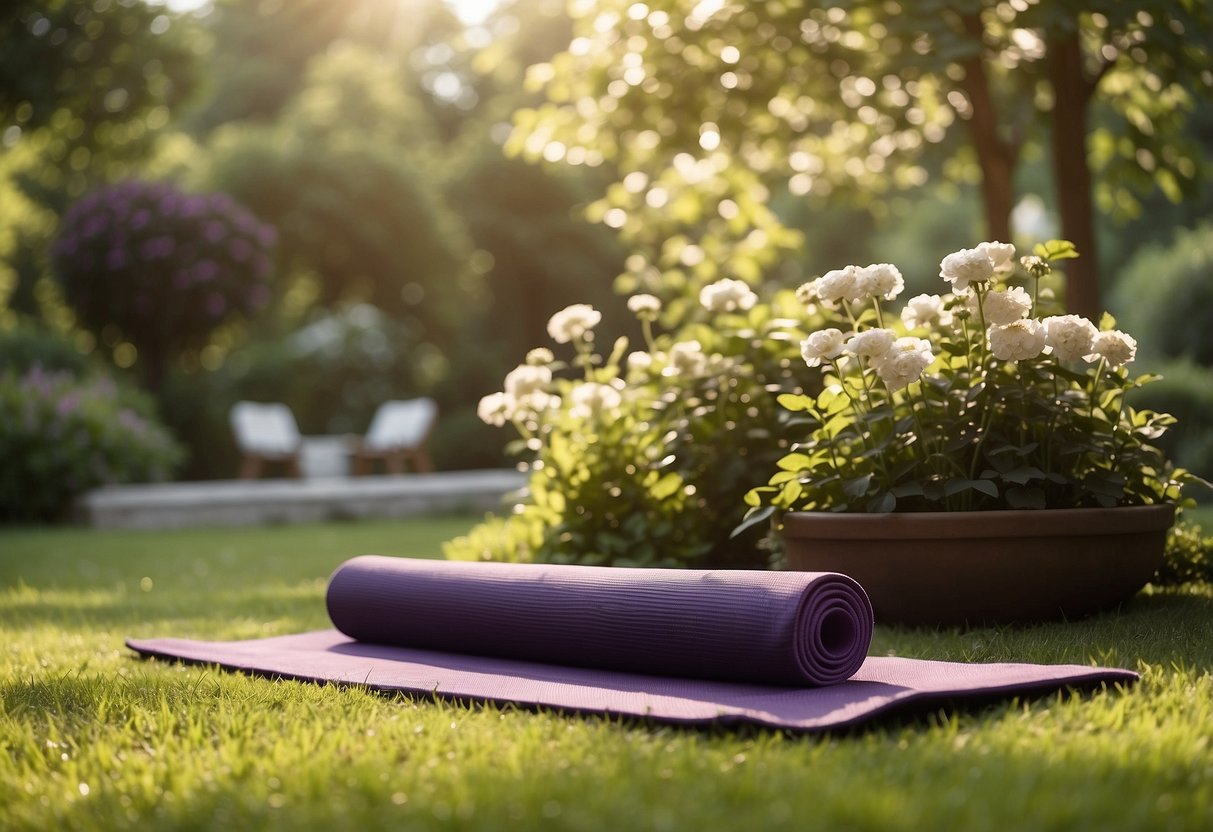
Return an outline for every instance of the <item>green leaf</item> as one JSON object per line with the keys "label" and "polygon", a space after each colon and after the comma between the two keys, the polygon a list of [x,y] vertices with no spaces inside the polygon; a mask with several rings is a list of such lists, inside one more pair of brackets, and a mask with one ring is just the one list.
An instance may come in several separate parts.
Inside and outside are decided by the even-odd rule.
{"label": "green leaf", "polygon": [[1051,261],[1078,258],[1079,254],[1074,244],[1067,240],[1055,239],[1036,245],[1033,250],[1034,254]]}
{"label": "green leaf", "polygon": [[1034,466],[1022,466],[1002,474],[1002,478],[1010,482],[1020,485],[1024,485],[1033,480],[1038,479],[1042,479],[1046,476],[1044,472]]}
{"label": "green leaf", "polygon": [[812,467],[813,461],[808,455],[801,453],[790,453],[778,460],[777,465],[780,469],[787,471],[798,471],[808,469]]}
{"label": "green leaf", "polygon": [[729,536],[732,539],[737,537],[749,529],[767,521],[777,510],[775,506],[765,506],[767,507],[757,508],[748,511],[743,521],[732,530]]}
{"label": "green leaf", "polygon": [[850,496],[857,498],[861,497],[866,494],[873,475],[869,473],[862,476],[851,479],[845,482],[843,488],[844,492]]}
{"label": "green leaf", "polygon": [[802,412],[810,410],[813,404],[812,400],[809,396],[784,393],[777,397],[778,403],[787,410],[794,412]]}
{"label": "green leaf", "polygon": [[896,497],[890,492],[885,492],[869,502],[868,507],[868,512],[879,513],[884,513],[891,512],[895,509],[897,502]]}
{"label": "green leaf", "polygon": [[1012,508],[1021,509],[1043,509],[1046,505],[1045,494],[1040,488],[1018,486],[1006,490],[1006,501]]}
{"label": "green leaf", "polygon": [[650,492],[652,496],[658,500],[665,500],[672,496],[682,487],[683,483],[682,477],[677,472],[668,472],[663,476],[651,487]]}

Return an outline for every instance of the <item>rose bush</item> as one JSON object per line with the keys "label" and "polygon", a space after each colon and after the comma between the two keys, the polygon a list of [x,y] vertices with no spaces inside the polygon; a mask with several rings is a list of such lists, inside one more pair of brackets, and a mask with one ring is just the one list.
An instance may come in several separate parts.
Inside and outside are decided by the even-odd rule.
{"label": "rose bush", "polygon": [[574,305],[552,316],[548,329],[553,341],[572,348],[562,361],[546,346],[530,351],[525,362],[507,375],[502,390],[482,399],[478,415],[491,425],[510,425],[521,436],[511,447],[530,474],[527,487],[508,517],[490,519],[447,546],[446,556],[457,559],[544,561],[656,566],[694,565],[765,566],[769,555],[758,547],[758,531],[734,539],[729,536],[744,514],[740,496],[762,481],[762,471],[786,451],[790,437],[775,394],[803,391],[794,371],[797,355],[802,307],[791,292],[779,292],[766,304],[742,281],[726,279],[705,287],[692,314],[658,333],[662,302],[650,295],[634,295],[627,303],[644,333],[643,349],[631,350],[626,339],[618,339],[606,355],[597,349],[598,312],[586,305]]}
{"label": "rose bush", "polygon": [[821,373],[821,393],[779,396],[803,433],[791,452],[781,458],[767,484],[754,489],[745,497],[751,508],[743,528],[763,522],[779,511],[799,510],[867,512],[1050,508],[1153,504],[1178,501],[1182,484],[1199,479],[1172,465],[1154,443],[1174,421],[1170,416],[1126,406],[1124,394],[1155,379],[1126,371],[1136,354],[1136,342],[1106,315],[1100,326],[1076,315],[1045,315],[1048,295],[1039,288],[1056,261],[1078,256],[1071,243],[1052,241],[1016,263],[1014,246],[995,242],[949,254],[940,264],[940,277],[952,285],[950,294],[913,297],[895,318],[886,307],[904,283],[890,264],[834,270],[801,288],[799,294],[815,314],[825,310],[827,323],[802,341],[803,362]]}

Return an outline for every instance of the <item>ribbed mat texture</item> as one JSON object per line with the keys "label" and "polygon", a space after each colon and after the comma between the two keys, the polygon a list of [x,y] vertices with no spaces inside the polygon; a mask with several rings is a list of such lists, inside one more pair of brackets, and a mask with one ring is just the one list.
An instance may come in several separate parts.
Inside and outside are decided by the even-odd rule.
{"label": "ribbed mat texture", "polygon": [[657,675],[805,686],[833,684],[851,677],[863,663],[872,637],[873,613],[865,592],[849,577],[827,573],[610,568],[580,566],[457,562],[365,556],[346,562],[333,574],[326,594],[329,616],[336,628],[357,641],[442,651]]}
{"label": "ribbed mat texture", "polygon": [[662,570],[519,564],[469,563],[363,556],[342,564],[331,578],[326,601],[335,630],[238,642],[210,642],[176,639],[129,640],[126,644],[143,656],[208,664],[269,677],[346,684],[448,698],[637,717],[682,724],[747,723],[810,732],[851,725],[893,710],[967,699],[1046,692],[1070,686],[1133,681],[1138,676],[1129,671],[1071,665],[963,664],[885,657],[865,658],[872,634],[872,613],[865,593],[851,578],[828,573]]}

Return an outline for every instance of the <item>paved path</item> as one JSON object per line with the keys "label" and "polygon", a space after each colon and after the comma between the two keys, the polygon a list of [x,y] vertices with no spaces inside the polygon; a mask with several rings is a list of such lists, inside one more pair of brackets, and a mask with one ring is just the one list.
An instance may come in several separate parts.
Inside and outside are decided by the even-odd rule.
{"label": "paved path", "polygon": [[524,475],[512,470],[481,470],[348,478],[325,478],[294,480],[216,481],[108,487],[87,493],[76,504],[77,515],[86,524],[100,528],[176,528],[196,526],[240,526],[378,517],[403,517],[439,513],[481,512],[502,508],[504,497],[524,486]]}

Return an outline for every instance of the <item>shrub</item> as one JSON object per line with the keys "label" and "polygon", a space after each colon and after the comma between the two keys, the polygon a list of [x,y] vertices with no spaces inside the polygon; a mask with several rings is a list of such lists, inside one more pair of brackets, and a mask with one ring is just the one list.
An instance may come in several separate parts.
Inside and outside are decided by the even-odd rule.
{"label": "shrub", "polygon": [[1152,582],[1157,585],[1179,585],[1187,583],[1213,581],[1213,536],[1205,536],[1200,525],[1180,521],[1169,530],[1162,564]]}
{"label": "shrub", "polygon": [[182,452],[165,430],[151,417],[150,403],[143,396],[119,389],[108,377],[98,376],[79,380],[66,373],[48,373],[36,367],[21,375],[8,370],[0,375],[0,457],[5,460],[0,472],[0,520],[31,522],[61,517],[73,497],[92,487],[107,484],[168,478]]}
{"label": "shrub", "polygon": [[87,372],[88,364],[86,357],[79,352],[71,342],[63,336],[44,328],[25,325],[0,333],[0,372],[11,371],[21,376],[37,365],[47,372],[64,372],[75,377],[83,376]]}
{"label": "shrub", "polygon": [[1178,230],[1171,246],[1149,246],[1139,252],[1126,267],[1114,289],[1109,303],[1124,326],[1138,335],[1144,359],[1157,359],[1187,357],[1200,364],[1213,366],[1213,222],[1195,228]]}
{"label": "shrub", "polygon": [[251,314],[270,302],[271,248],[277,233],[225,194],[189,195],[168,184],[131,181],[97,190],[73,204],[64,216],[51,252],[53,270],[64,288],[65,298],[84,325],[99,333],[107,326],[116,327],[138,350],[148,385],[158,387],[169,359],[181,349],[202,344],[219,324],[234,314]]}
{"label": "shrub", "polygon": [[704,291],[703,304],[715,310],[709,326],[700,308],[669,333],[654,336],[651,327],[658,313],[656,298],[635,296],[632,305],[644,325],[646,349],[627,355],[628,340],[619,338],[608,356],[594,351],[597,311],[577,305],[553,316],[548,328],[556,342],[574,345],[572,365],[555,361],[547,348],[531,351],[525,364],[508,374],[504,391],[483,399],[481,417],[495,424],[511,423],[521,436],[512,450],[528,457],[529,480],[525,493],[509,517],[490,520],[446,546],[447,558],[657,566],[765,566],[769,557],[757,546],[762,529],[731,537],[745,510],[740,497],[759,481],[759,472],[786,450],[787,426],[781,418],[774,393],[796,389],[790,375],[799,335],[786,315],[804,310],[789,292],[780,292],[770,304],[757,304],[752,291],[733,281],[723,281]]}

